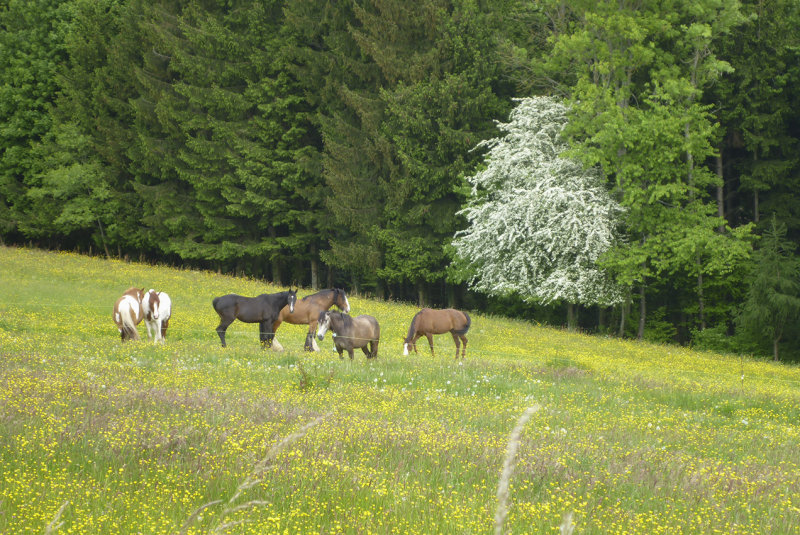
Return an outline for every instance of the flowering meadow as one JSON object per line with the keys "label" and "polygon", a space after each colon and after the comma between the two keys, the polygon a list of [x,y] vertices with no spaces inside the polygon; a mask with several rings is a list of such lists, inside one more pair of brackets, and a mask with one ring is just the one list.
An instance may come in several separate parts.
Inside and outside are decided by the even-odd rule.
{"label": "flowering meadow", "polygon": [[[285,352],[260,349],[256,324],[233,323],[228,331],[228,348],[220,348],[211,298],[227,293],[254,295],[284,290],[256,280],[59,253],[0,247],[0,533],[256,533],[489,533],[494,532],[498,485],[510,432],[528,406],[541,406],[524,428],[509,488],[508,516],[501,529],[508,533],[556,533],[570,522],[576,533],[800,533],[800,370],[796,366],[571,333],[473,312],[466,360],[455,361],[452,337],[436,336],[434,358],[424,338],[418,342],[419,355],[402,356],[402,341],[416,307],[349,296],[352,314],[371,314],[380,321],[382,334],[377,360],[338,358],[327,335],[315,355],[302,351],[307,327],[283,324],[277,333]],[[115,301],[130,285],[168,291],[174,304],[166,344],[153,346],[141,324],[142,341],[122,343],[110,314]]]}

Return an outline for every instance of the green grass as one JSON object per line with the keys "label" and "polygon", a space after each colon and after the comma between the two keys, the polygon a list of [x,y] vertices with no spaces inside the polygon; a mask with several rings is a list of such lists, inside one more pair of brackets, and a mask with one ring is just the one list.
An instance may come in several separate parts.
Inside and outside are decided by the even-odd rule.
{"label": "green grass", "polygon": [[[220,348],[211,298],[231,292],[249,295],[282,290],[255,280],[24,249],[0,249],[0,533],[43,533],[50,523],[57,533],[318,533],[492,533],[496,493],[510,431],[527,406],[541,405],[523,432],[510,489],[510,512],[504,528],[513,533],[556,533],[565,515],[571,512],[577,533],[790,533],[800,531],[800,369],[763,361],[568,333],[513,320],[486,317],[473,310],[467,359],[455,362],[450,335],[435,337],[437,356],[433,359],[423,339],[419,355],[402,356],[402,339],[416,308],[349,296],[353,314],[370,313],[381,323],[382,338],[377,361],[338,359],[327,336],[318,355],[302,352],[306,327],[283,324],[277,335],[287,352],[262,351],[255,326],[236,322],[229,328],[227,349]],[[174,313],[164,346],[143,342],[121,343],[110,313],[114,302],[127,286],[163,289],[172,296]]]}

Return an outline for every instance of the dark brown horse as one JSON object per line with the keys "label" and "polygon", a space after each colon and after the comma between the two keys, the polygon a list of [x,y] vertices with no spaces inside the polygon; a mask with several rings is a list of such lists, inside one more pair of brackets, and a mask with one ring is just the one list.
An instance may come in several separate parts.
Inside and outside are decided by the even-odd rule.
{"label": "dark brown horse", "polygon": [[409,346],[417,354],[416,341],[423,335],[427,337],[432,353],[435,357],[432,335],[451,332],[456,348],[455,357],[458,358],[459,354],[460,341],[464,342],[461,357],[465,357],[467,342],[466,334],[472,324],[468,313],[452,309],[437,310],[423,307],[413,318],[407,336],[404,341],[404,355],[409,355]]}
{"label": "dark brown horse", "polygon": [[[294,311],[290,311],[288,307],[283,308],[273,326],[272,330],[275,334],[282,322],[298,325],[308,324],[309,328],[306,338],[305,349],[309,351],[320,351],[314,338],[320,313],[328,310],[334,305],[345,313],[349,313],[350,308],[345,291],[341,289],[326,289],[305,297],[295,303]],[[284,348],[274,338],[273,347],[280,352]]]}
{"label": "dark brown horse", "polygon": [[129,339],[139,341],[140,337],[136,326],[142,321],[143,317],[142,301],[144,293],[144,288],[140,289],[132,287],[123,293],[123,294],[115,303],[112,316],[120,332],[122,341]]}
{"label": "dark brown horse", "polygon": [[220,317],[220,323],[216,330],[220,338],[222,347],[226,347],[225,333],[228,326],[236,319],[248,323],[259,323],[259,329],[260,341],[265,348],[271,346],[275,331],[271,328],[283,307],[287,306],[292,312],[296,299],[296,289],[283,292],[272,294],[263,294],[256,297],[245,297],[235,294],[230,294],[215,298],[212,303],[215,310]]}
{"label": "dark brown horse", "polygon": [[343,351],[346,350],[351,360],[354,358],[353,350],[360,347],[368,359],[377,357],[380,334],[380,328],[376,319],[368,315],[361,315],[353,318],[347,314],[336,312],[324,311],[319,314],[319,327],[318,336],[321,341],[328,330],[332,331],[335,347],[341,359],[343,356]]}

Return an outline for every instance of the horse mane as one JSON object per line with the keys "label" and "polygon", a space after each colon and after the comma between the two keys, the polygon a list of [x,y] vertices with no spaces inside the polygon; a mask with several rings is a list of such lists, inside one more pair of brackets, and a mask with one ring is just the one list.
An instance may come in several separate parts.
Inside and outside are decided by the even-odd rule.
{"label": "horse mane", "polygon": [[421,310],[415,314],[411,321],[411,323],[409,329],[408,334],[405,340],[406,343],[410,341],[412,338],[414,334],[415,330],[415,326],[417,318],[422,312],[422,310]]}
{"label": "horse mane", "polygon": [[336,290],[330,289],[324,289],[309,295],[308,295],[302,298],[301,301],[304,301],[312,297],[319,296],[320,294],[324,294],[329,292],[333,292]]}

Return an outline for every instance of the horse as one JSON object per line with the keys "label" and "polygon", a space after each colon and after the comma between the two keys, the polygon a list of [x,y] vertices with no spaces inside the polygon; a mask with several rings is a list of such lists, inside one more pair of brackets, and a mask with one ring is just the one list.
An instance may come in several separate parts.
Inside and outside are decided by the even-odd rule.
{"label": "horse", "polygon": [[432,356],[435,356],[432,335],[451,332],[456,348],[455,358],[458,358],[460,341],[463,341],[462,358],[465,357],[467,342],[466,334],[471,324],[470,316],[465,312],[453,309],[445,309],[441,310],[424,308],[413,317],[407,336],[404,341],[404,355],[408,355],[410,346],[417,354],[416,341],[423,335],[427,337],[431,350]]}
{"label": "horse", "polygon": [[141,303],[143,296],[144,288],[140,289],[132,287],[125,291],[121,297],[117,299],[114,306],[112,317],[121,335],[121,340],[125,341],[126,339],[139,340],[140,337],[136,326],[142,321],[143,316]]}
{"label": "horse", "polygon": [[343,359],[343,350],[347,350],[351,361],[354,357],[353,348],[361,348],[368,359],[377,357],[380,334],[380,328],[376,319],[368,315],[361,315],[354,317],[339,312],[323,311],[318,316],[319,331],[317,335],[320,341],[324,338],[325,333],[330,329],[332,333],[336,350]]}
{"label": "horse", "polygon": [[297,290],[290,290],[272,294],[262,294],[256,297],[246,297],[235,294],[229,294],[215,298],[212,303],[215,310],[220,317],[220,323],[216,329],[221,341],[222,347],[226,347],[225,332],[229,325],[236,319],[246,323],[260,323],[259,336],[263,348],[271,347],[275,331],[271,329],[284,305],[289,307],[290,313],[294,310]]}
{"label": "horse", "polygon": [[[277,320],[273,325],[273,333],[277,332],[278,327],[284,322],[297,325],[308,324],[309,328],[306,338],[305,349],[309,351],[320,351],[314,338],[320,314],[335,305],[341,311],[349,314],[350,308],[345,291],[341,289],[326,289],[305,297],[298,301],[293,312],[286,307],[281,310]],[[280,351],[284,348],[274,338],[273,343],[276,350]]]}
{"label": "horse", "polygon": [[142,301],[143,313],[149,339],[154,338],[154,343],[160,342],[165,343],[165,335],[171,315],[171,300],[166,292],[157,292],[151,288],[145,295]]}

